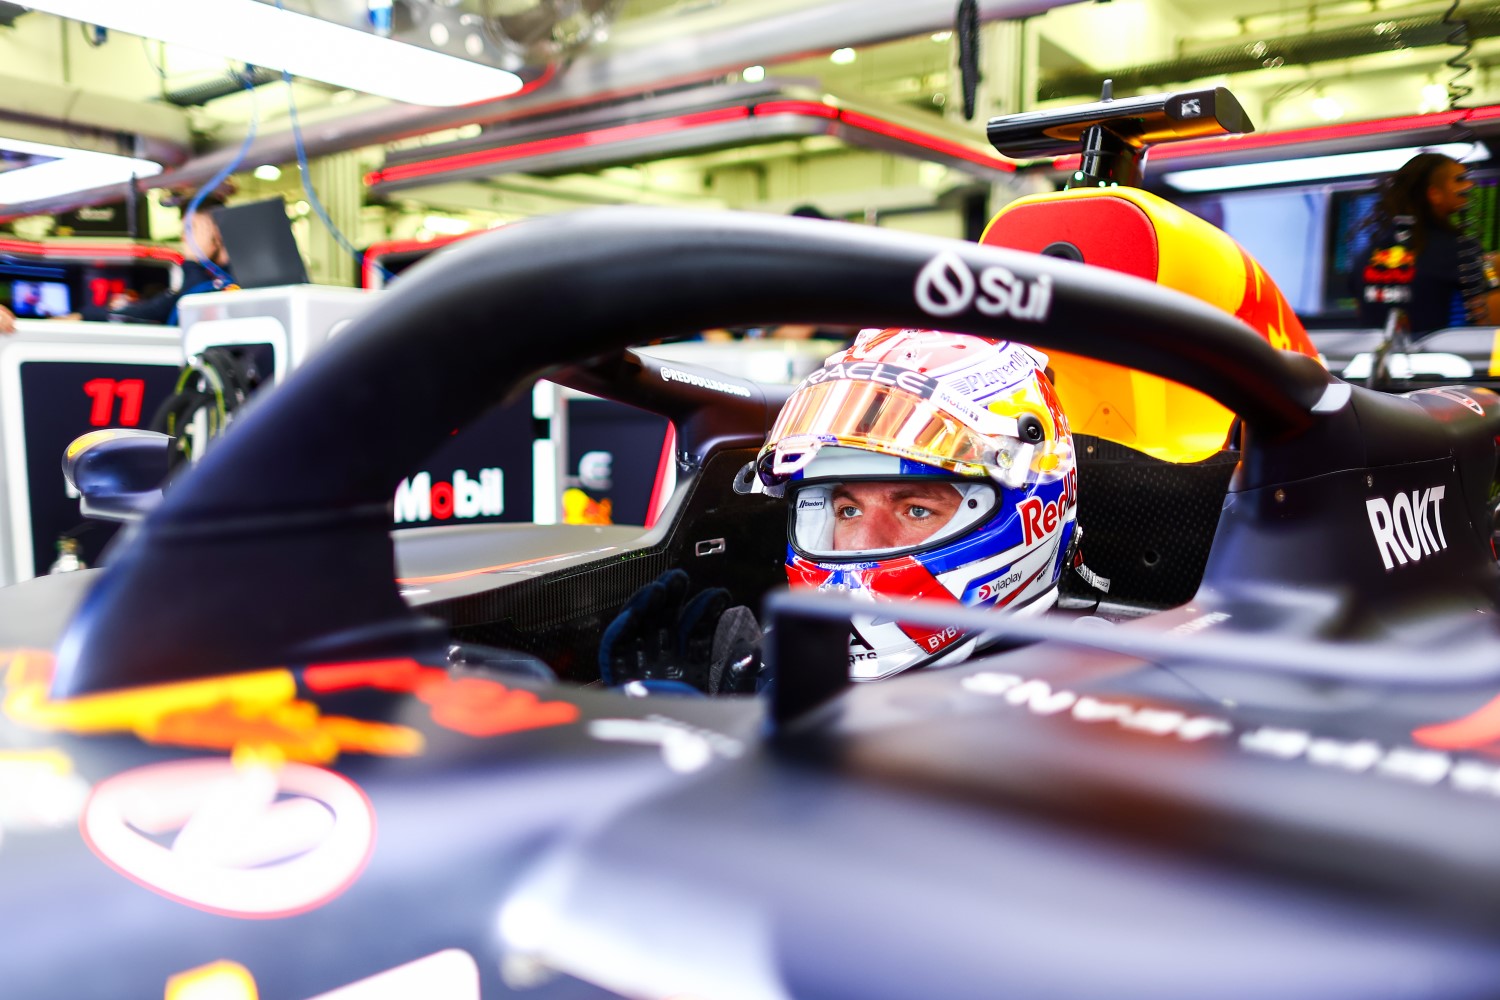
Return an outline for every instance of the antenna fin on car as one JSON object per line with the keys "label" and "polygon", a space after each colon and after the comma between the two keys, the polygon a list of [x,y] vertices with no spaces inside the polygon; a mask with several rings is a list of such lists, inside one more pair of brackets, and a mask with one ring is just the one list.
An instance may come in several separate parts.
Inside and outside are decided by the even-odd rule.
{"label": "antenna fin on car", "polygon": [[772,732],[782,732],[818,710],[851,685],[848,657],[850,627],[847,609],[835,608],[833,613],[810,613],[806,600],[798,602],[793,595],[784,592],[770,595],[766,601],[764,619],[769,626],[765,650],[766,663],[771,677],[768,723]]}

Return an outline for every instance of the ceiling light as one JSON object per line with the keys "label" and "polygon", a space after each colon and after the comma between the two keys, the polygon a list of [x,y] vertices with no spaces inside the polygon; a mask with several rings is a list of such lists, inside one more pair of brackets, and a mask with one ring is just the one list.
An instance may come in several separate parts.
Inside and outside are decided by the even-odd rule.
{"label": "ceiling light", "polygon": [[472,227],[470,223],[463,219],[446,216],[428,215],[422,221],[422,228],[433,234],[455,236],[469,232]]}
{"label": "ceiling light", "polygon": [[1340,102],[1333,98],[1321,95],[1314,98],[1310,103],[1311,111],[1324,121],[1334,121],[1344,116],[1344,107]]}
{"label": "ceiling light", "polygon": [[758,65],[754,65],[745,68],[741,74],[742,81],[753,83],[761,82],[765,76],[765,70],[763,66]]}
{"label": "ceiling light", "polygon": [[1418,113],[1423,114],[1446,110],[1449,105],[1449,97],[1447,87],[1442,84],[1431,82],[1422,87]]}
{"label": "ceiling light", "polygon": [[153,161],[106,153],[0,138],[0,205],[17,205],[111,185],[130,183],[133,179],[154,176],[162,171],[161,165]]}
{"label": "ceiling light", "polygon": [[262,164],[254,169],[252,176],[260,181],[273,182],[279,180],[282,172],[279,167],[273,164]]}
{"label": "ceiling light", "polygon": [[1181,192],[1200,192],[1265,186],[1349,176],[1392,173],[1418,152],[1433,152],[1443,154],[1461,162],[1475,162],[1489,159],[1489,151],[1481,142],[1469,143],[1451,143],[1421,147],[1409,147],[1182,170],[1166,173],[1161,177],[1165,183]]}
{"label": "ceiling light", "polygon": [[399,101],[428,106],[453,106],[504,97],[522,88],[522,79],[510,72],[288,10],[257,0],[38,0],[27,0],[27,7],[63,17],[196,50]]}
{"label": "ceiling light", "polygon": [[951,40],[952,34],[951,30],[943,30],[931,34],[930,38],[933,42],[940,43],[945,43]]}
{"label": "ceiling light", "polygon": [[830,55],[830,60],[835,64],[842,65],[846,65],[855,61],[857,54],[854,48],[845,47],[834,50]]}

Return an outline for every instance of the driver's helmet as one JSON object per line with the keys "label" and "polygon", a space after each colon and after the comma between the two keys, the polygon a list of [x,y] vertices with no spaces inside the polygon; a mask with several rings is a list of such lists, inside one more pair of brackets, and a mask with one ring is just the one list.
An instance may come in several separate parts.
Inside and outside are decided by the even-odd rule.
{"label": "driver's helmet", "polygon": [[[756,462],[764,486],[784,489],[789,511],[788,577],[791,587],[844,591],[882,605],[931,598],[1010,612],[1038,613],[1053,604],[1075,531],[1076,465],[1068,423],[1045,371],[1046,357],[1019,344],[976,336],[911,329],[865,330],[850,348],[832,356],[798,386],[785,404]],[[901,624],[898,607],[854,619],[849,651],[851,678],[872,681],[914,668],[956,662],[968,656],[984,636],[958,630]]]}

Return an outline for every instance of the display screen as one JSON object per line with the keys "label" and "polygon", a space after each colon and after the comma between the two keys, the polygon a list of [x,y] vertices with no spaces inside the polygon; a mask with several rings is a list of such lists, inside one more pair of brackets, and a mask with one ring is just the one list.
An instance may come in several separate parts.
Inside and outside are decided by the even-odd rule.
{"label": "display screen", "polygon": [[18,318],[42,318],[63,316],[71,313],[69,288],[64,282],[15,279],[12,283],[11,292],[12,310]]}
{"label": "display screen", "polygon": [[56,557],[58,540],[65,535],[77,535],[84,562],[94,566],[117,525],[81,517],[78,498],[70,496],[60,467],[66,447],[78,436],[101,427],[146,427],[175,384],[178,368],[166,365],[89,362],[33,361],[19,365],[34,573],[45,574]]}
{"label": "display screen", "polygon": [[1324,288],[1323,312],[1330,315],[1355,317],[1358,310],[1354,281],[1357,268],[1361,267],[1368,251],[1371,234],[1366,223],[1380,194],[1373,189],[1335,191],[1331,193],[1328,217],[1329,231]]}
{"label": "display screen", "polygon": [[[564,484],[564,519],[577,523],[601,523],[606,513],[610,524],[645,525],[661,453],[669,425],[665,417],[610,400],[588,398],[567,400],[567,474]],[[567,493],[578,490],[587,501]]]}

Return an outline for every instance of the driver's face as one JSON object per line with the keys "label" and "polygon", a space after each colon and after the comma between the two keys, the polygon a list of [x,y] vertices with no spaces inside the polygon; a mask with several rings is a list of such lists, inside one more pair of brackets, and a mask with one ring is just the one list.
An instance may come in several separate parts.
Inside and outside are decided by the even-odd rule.
{"label": "driver's face", "polygon": [[907,547],[921,543],[950,521],[958,509],[962,497],[951,484],[902,481],[846,483],[836,488],[833,495],[834,530],[833,549],[842,551]]}

